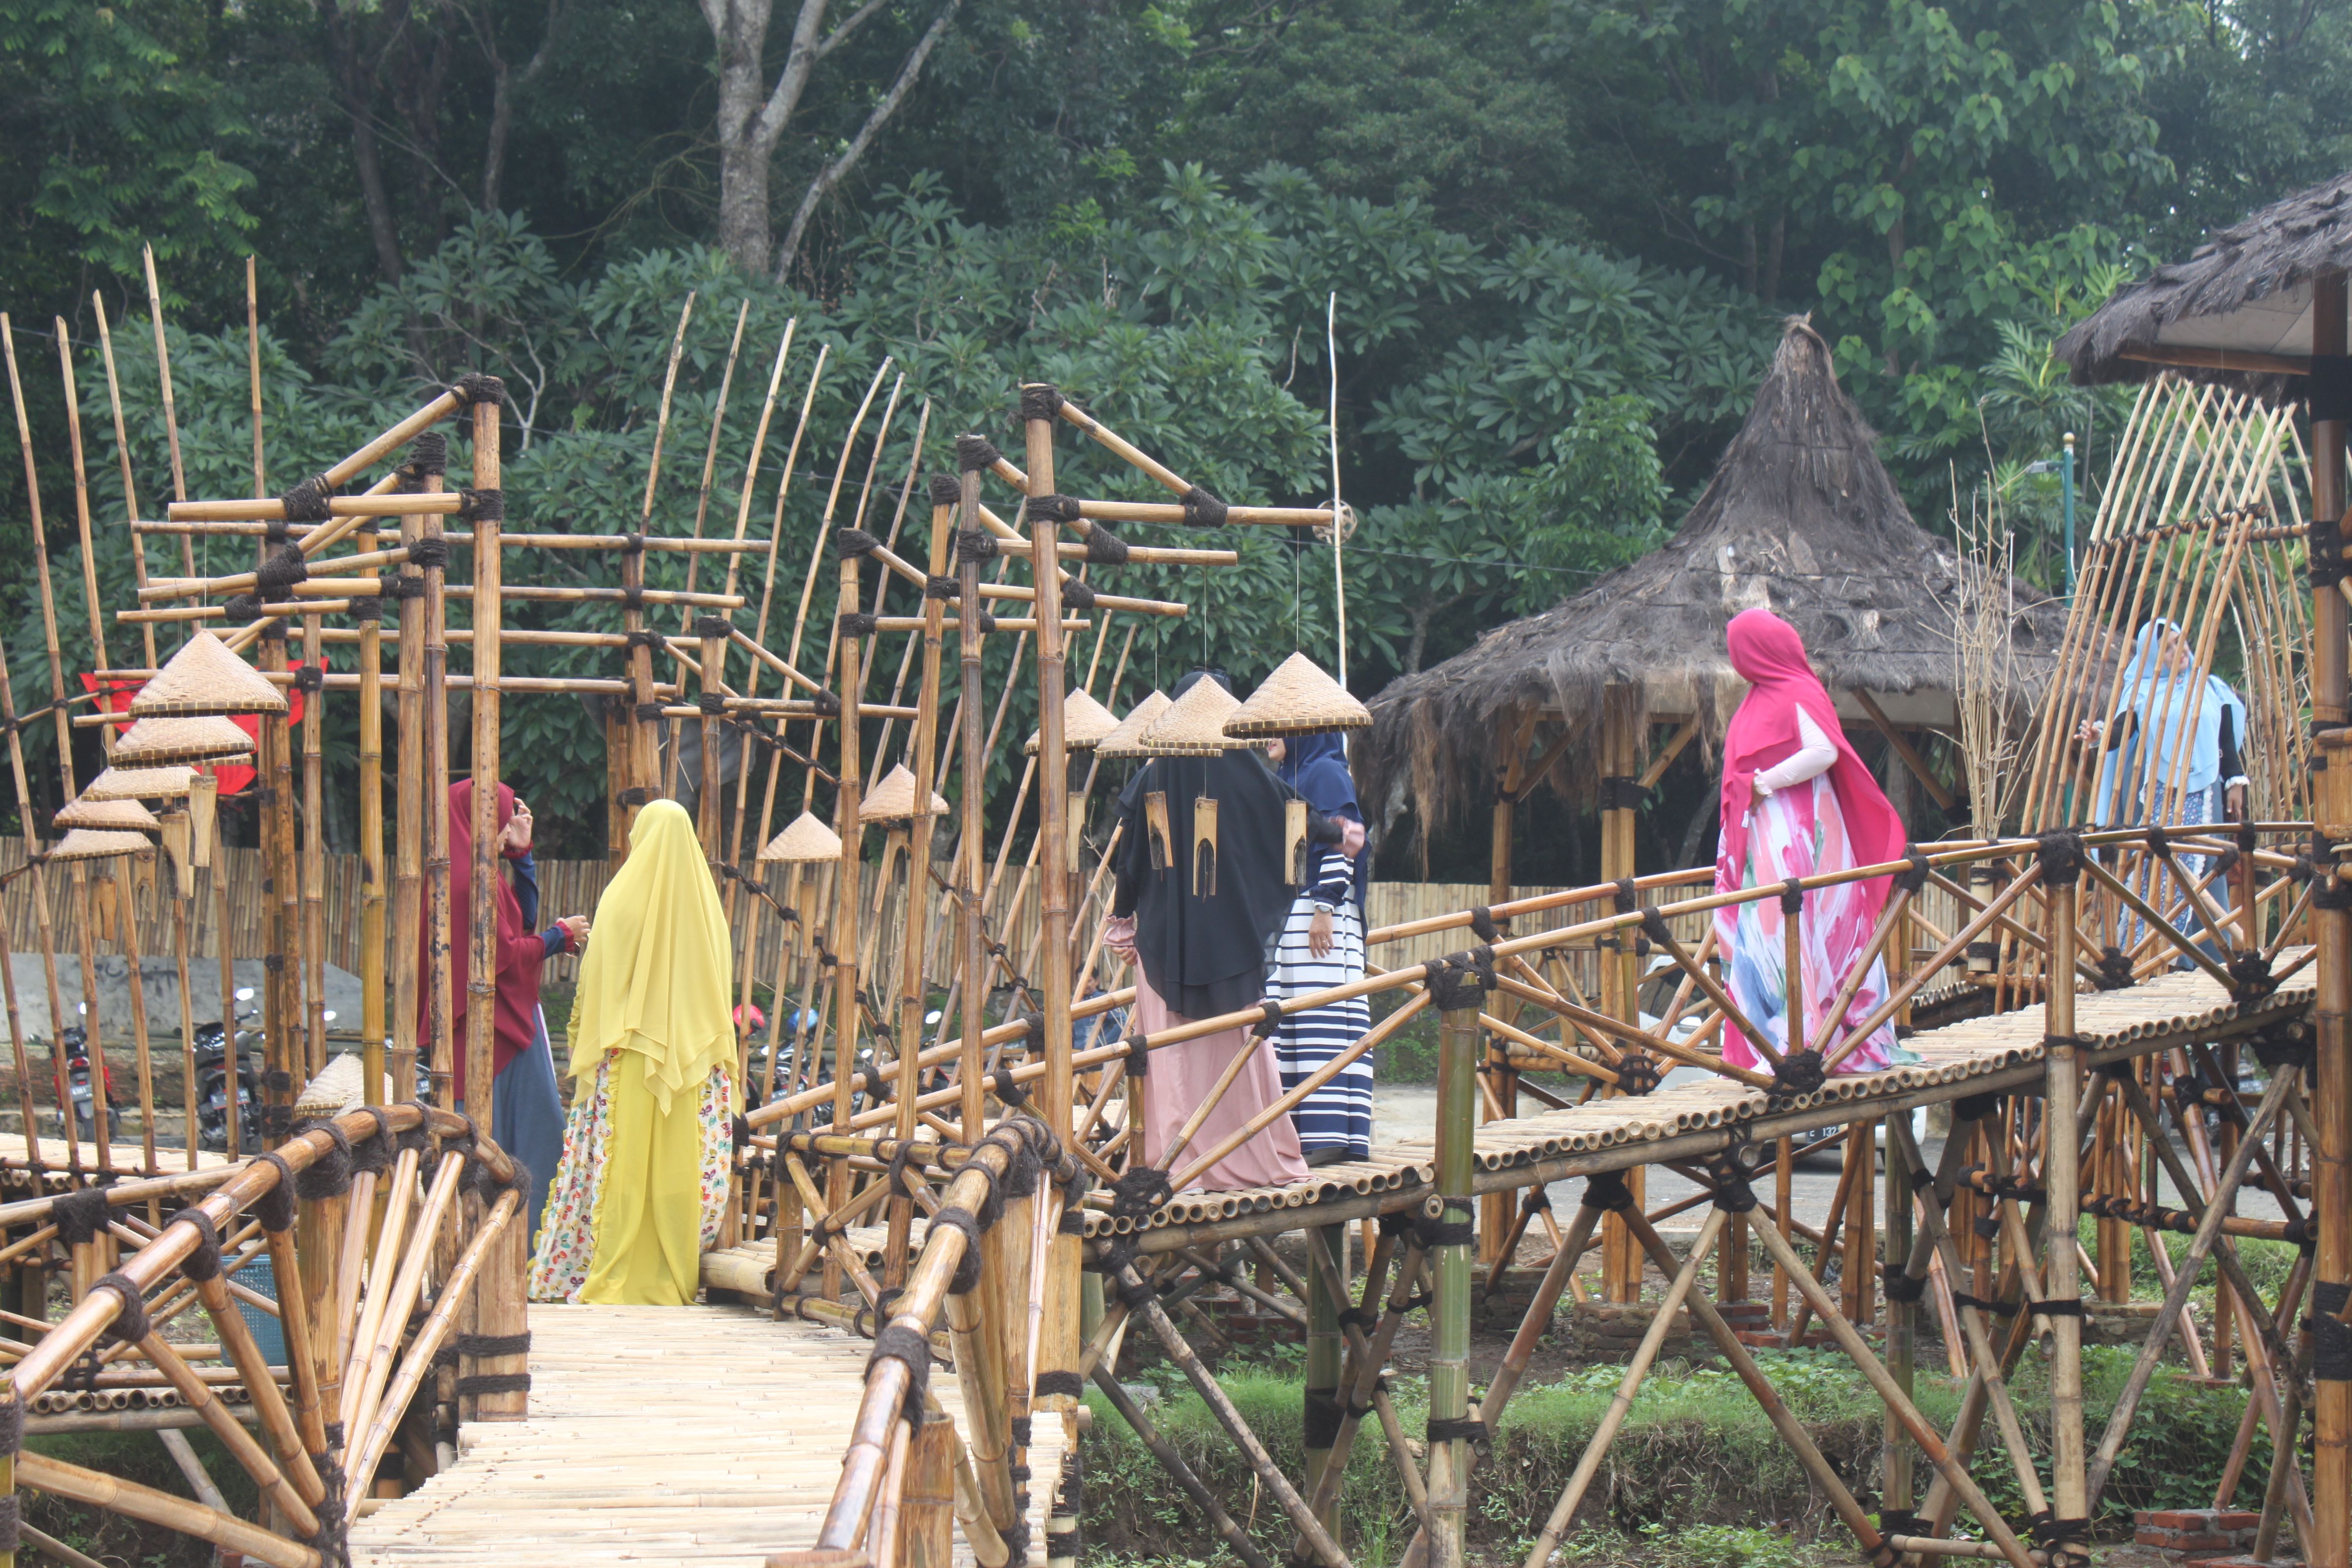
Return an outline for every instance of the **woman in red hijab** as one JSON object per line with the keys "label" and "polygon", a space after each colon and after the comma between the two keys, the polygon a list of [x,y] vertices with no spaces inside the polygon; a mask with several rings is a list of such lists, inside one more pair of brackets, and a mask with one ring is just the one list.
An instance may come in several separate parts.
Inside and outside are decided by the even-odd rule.
{"label": "woman in red hijab", "polygon": [[[1889,800],[1843,735],[1832,701],[1810,665],[1797,630],[1768,610],[1745,610],[1730,621],[1726,636],[1732,667],[1751,687],[1726,732],[1716,890],[1731,891],[1902,858],[1906,832]],[[1890,993],[1883,963],[1874,957],[1843,1020],[1824,1017],[1871,936],[1887,894],[1889,878],[1811,889],[1804,894],[1801,920],[1803,1037],[1793,1047],[1826,1053]],[[1713,919],[1727,985],[1745,1013],[1783,1057],[1790,1052],[1783,917],[1778,899],[1767,898],[1717,910]],[[1921,1059],[1897,1045],[1891,1023],[1881,1026],[1839,1065],[1839,1073],[1867,1072]],[[1761,1059],[1739,1031],[1726,1023],[1722,1054],[1734,1065],[1754,1067]]]}
{"label": "woman in red hijab", "polygon": [[[519,805],[509,785],[496,785],[499,856],[514,868],[532,906],[528,911],[505,877],[497,880],[493,1117],[495,1135],[503,1148],[534,1173],[530,1220],[534,1228],[560,1153],[565,1117],[540,1009],[541,973],[547,957],[582,950],[590,926],[585,917],[570,917],[536,934],[530,930],[539,899],[530,855],[530,815]],[[449,786],[451,1031],[456,1094],[462,1102],[467,1094],[465,1046],[471,951],[474,781],[467,778]]]}

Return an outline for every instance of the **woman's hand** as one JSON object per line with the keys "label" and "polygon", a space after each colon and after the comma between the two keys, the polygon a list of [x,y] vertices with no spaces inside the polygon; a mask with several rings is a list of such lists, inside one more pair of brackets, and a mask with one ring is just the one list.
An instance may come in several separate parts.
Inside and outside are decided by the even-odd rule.
{"label": "woman's hand", "polygon": [[2232,784],[2225,789],[2225,816],[2227,820],[2233,822],[2246,821],[2246,786],[2242,784]]}
{"label": "woman's hand", "polygon": [[1759,780],[1751,778],[1748,804],[1751,808],[1760,804],[1769,796],[1770,792],[1762,785]]}
{"label": "woman's hand", "polygon": [[589,938],[591,924],[588,917],[576,915],[561,920],[557,923],[566,933],[571,944],[572,952],[576,954],[583,952]]}
{"label": "woman's hand", "polygon": [[1307,944],[1311,954],[1318,960],[1327,956],[1333,947],[1334,916],[1330,910],[1318,909],[1311,920],[1307,933]]}
{"label": "woman's hand", "polygon": [[519,857],[530,851],[533,834],[533,820],[528,805],[518,796],[511,817],[500,832],[498,843],[499,852],[504,857]]}
{"label": "woman's hand", "polygon": [[1133,917],[1106,917],[1101,928],[1101,940],[1106,948],[1130,963],[1136,962],[1135,922]]}
{"label": "woman's hand", "polygon": [[2104,733],[2105,725],[2103,720],[2086,720],[2077,726],[2074,738],[2078,744],[2090,744],[2095,742]]}
{"label": "woman's hand", "polygon": [[1342,837],[1339,847],[1344,858],[1352,861],[1360,857],[1367,843],[1367,831],[1364,825],[1343,816],[1336,818],[1342,827]]}

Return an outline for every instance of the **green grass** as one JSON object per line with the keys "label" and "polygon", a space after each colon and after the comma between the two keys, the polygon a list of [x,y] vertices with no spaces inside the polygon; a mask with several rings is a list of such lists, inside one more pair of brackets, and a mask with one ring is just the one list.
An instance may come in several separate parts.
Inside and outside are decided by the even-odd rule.
{"label": "green grass", "polygon": [[[1640,1562],[1664,1568],[1795,1568],[1843,1542],[1833,1514],[1734,1374],[1717,1364],[1664,1362],[1641,1391],[1562,1554],[1572,1563]],[[1522,1555],[1606,1410],[1622,1369],[1596,1365],[1524,1391],[1513,1401],[1489,1459],[1475,1474],[1470,1506],[1472,1537],[1489,1556]],[[2163,1370],[2150,1386],[2103,1503],[2103,1525],[2112,1531],[2137,1508],[2209,1506],[2244,1405],[2241,1392],[2197,1387]],[[1204,1522],[1107,1405],[1098,1404],[1086,1454],[1088,1548],[1111,1558],[1213,1562],[1221,1554]],[[1879,1487],[1884,1411],[1859,1373],[1834,1351],[1761,1352],[1758,1359],[1824,1457],[1869,1507]],[[1205,1483],[1242,1518],[1255,1510],[1255,1536],[1267,1542],[1287,1534],[1238,1454],[1178,1373],[1161,1365],[1137,1374],[1162,1393],[1151,1418]],[[1368,1420],[1350,1457],[1341,1506],[1343,1542],[1365,1568],[1385,1568],[1412,1536],[1411,1517],[1376,1423]],[[1300,1475],[1298,1373],[1288,1359],[1270,1365],[1229,1364],[1221,1383],[1286,1475]],[[2095,1347],[2086,1352],[2086,1421],[2095,1439],[2133,1360],[2130,1347]],[[2046,1486],[2048,1472],[2047,1392],[2039,1359],[2030,1352],[2012,1385]],[[1980,1450],[1972,1472],[2009,1518],[2023,1514],[2016,1477],[2003,1453]],[[1957,1411],[1958,1385],[1923,1371],[1915,1399],[1930,1423],[1947,1431]],[[1391,1387],[1405,1432],[1418,1435],[1426,1420],[1425,1384],[1402,1376]],[[2268,1448],[2258,1437],[2239,1496],[2258,1499],[2267,1470]]]}

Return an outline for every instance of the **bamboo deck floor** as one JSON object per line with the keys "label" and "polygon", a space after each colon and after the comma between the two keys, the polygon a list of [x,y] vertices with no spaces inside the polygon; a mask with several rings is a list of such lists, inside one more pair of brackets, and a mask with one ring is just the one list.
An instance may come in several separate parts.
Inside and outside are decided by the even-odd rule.
{"label": "bamboo deck floor", "polygon": [[[0,1132],[0,1180],[28,1184],[26,1141],[20,1132]],[[118,1132],[107,1146],[112,1170],[128,1179],[144,1175],[142,1145],[135,1131],[127,1140]],[[39,1152],[50,1173],[62,1176],[70,1158],[67,1141],[46,1127],[39,1136]],[[186,1149],[160,1142],[156,1151],[157,1174],[167,1176],[184,1173],[188,1170]],[[99,1149],[94,1141],[83,1140],[75,1151],[84,1170],[100,1170]],[[225,1167],[233,1163],[223,1153],[198,1150],[196,1168],[203,1171]]]}
{"label": "bamboo deck floor", "polygon": [[[1762,1092],[1717,1077],[1665,1089],[1646,1097],[1596,1099],[1580,1107],[1485,1122],[1476,1131],[1475,1191],[1505,1191],[1669,1160],[1700,1158],[1736,1142],[1765,1140],[1976,1094],[2026,1087],[2042,1077],[2042,1010],[2039,1005],[1920,1032],[1903,1042],[1925,1061],[1883,1072],[1837,1077],[1815,1093],[1774,1103]],[[1219,1193],[1188,1191],[1140,1220],[1087,1209],[1085,1233],[1091,1240],[1132,1235],[1138,1250],[1150,1252],[1248,1235],[1264,1235],[1368,1216],[1421,1201],[1435,1178],[1434,1129],[1430,1134],[1377,1147],[1369,1160],[1319,1167],[1304,1182]],[[2218,1041],[2310,1012],[2315,991],[2306,967],[2267,997],[2241,1005],[2201,970],[2168,973],[2128,988],[2078,996],[2075,1024],[2091,1067],[2188,1044]],[[2280,956],[2281,969],[2303,954],[2292,949]]]}
{"label": "bamboo deck floor", "polygon": [[[842,1331],[731,1307],[648,1308],[532,1306],[530,1416],[520,1422],[468,1424],[459,1462],[414,1492],[354,1522],[350,1537],[353,1568],[494,1563],[502,1568],[575,1568],[614,1563],[693,1563],[699,1568],[761,1568],[770,1552],[810,1546],[836,1480],[863,1384],[868,1342]],[[1030,1464],[1042,1478],[1059,1474],[1059,1422],[1040,1422]],[[1033,1562],[1042,1562],[1046,1486],[1033,1488]],[[941,1374],[930,1384],[945,1407],[962,1419],[957,1380]],[[957,1563],[971,1563],[959,1533]]]}

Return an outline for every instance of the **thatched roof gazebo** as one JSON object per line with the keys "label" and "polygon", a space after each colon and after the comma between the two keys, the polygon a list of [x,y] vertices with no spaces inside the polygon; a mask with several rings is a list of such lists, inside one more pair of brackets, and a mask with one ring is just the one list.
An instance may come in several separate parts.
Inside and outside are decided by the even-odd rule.
{"label": "thatched roof gazebo", "polygon": [[[1476,801],[1497,800],[1498,817],[1539,782],[1582,799],[1598,784],[1603,813],[1603,876],[1631,875],[1633,805],[1692,738],[1717,739],[1744,689],[1725,654],[1724,627],[1739,610],[1765,605],[1794,623],[1849,721],[1881,731],[1942,805],[1951,794],[1927,772],[1905,731],[1955,721],[1957,595],[1963,565],[1950,545],[1917,526],[1876,454],[1876,437],[1836,380],[1829,346],[1805,320],[1791,319],[1746,422],[1725,453],[1706,490],[1669,542],[1549,611],[1491,631],[1463,654],[1393,683],[1370,702],[1375,725],[1351,752],[1366,806],[1379,815],[1411,807],[1428,828]],[[2028,702],[2049,679],[2063,632],[2064,605],[2021,589],[2011,637]],[[1496,895],[1507,889],[1508,822],[1496,826]],[[1648,741],[1652,723],[1677,726],[1655,757]],[[1570,756],[1587,756],[1598,766],[1568,767]]]}
{"label": "thatched roof gazebo", "polygon": [[2315,327],[2322,289],[2340,289],[2352,263],[2352,171],[2274,203],[2215,233],[2185,261],[2159,267],[2145,280],[2126,286],[2060,339],[2053,353],[2068,363],[2078,385],[2139,381],[2169,368],[2198,380],[2220,382],[2273,399],[2285,389],[2281,378],[2313,375]]}

